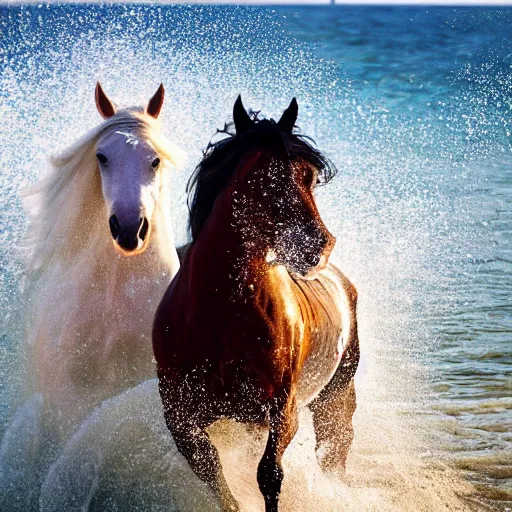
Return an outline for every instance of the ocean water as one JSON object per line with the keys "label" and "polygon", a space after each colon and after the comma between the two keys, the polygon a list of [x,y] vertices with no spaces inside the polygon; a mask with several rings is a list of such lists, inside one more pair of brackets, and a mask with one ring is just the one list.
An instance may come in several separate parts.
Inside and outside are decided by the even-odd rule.
{"label": "ocean water", "polygon": [[[332,481],[315,467],[309,415],[286,457],[282,510],[505,510],[512,505],[512,150],[512,8],[143,6],[139,5],[55,6],[0,6],[0,151],[2,215],[1,231],[0,408],[0,474],[11,487],[1,486],[11,510],[85,510],[215,510],[215,505],[176,451],[163,426],[153,380],[108,401],[86,420],[67,444],[53,450],[51,465],[34,476],[19,460],[20,447],[44,445],[38,424],[42,401],[27,388],[24,358],[22,239],[26,221],[20,198],[21,189],[36,179],[50,154],[60,151],[99,122],[93,96],[96,79],[120,106],[146,102],[161,81],[167,88],[163,117],[166,134],[188,153],[187,165],[172,177],[174,230],[180,243],[186,240],[185,184],[209,139],[229,116],[236,96],[241,92],[245,105],[277,118],[295,95],[299,104],[299,125],[336,164],[340,172],[332,183],[317,190],[321,213],[338,240],[334,259],[358,286],[362,360],[356,379],[359,406],[355,416],[355,438],[345,482]],[[230,485],[246,510],[261,510],[254,474],[262,437],[228,423],[214,431]]]}

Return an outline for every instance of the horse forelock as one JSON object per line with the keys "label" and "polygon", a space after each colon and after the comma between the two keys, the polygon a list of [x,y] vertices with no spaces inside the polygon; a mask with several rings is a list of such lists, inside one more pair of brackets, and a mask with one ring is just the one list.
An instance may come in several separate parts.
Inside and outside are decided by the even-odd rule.
{"label": "horse forelock", "polygon": [[314,145],[314,141],[310,138],[297,132],[290,133],[282,130],[273,120],[261,119],[258,112],[252,112],[251,116],[254,122],[253,129],[240,135],[234,134],[233,123],[226,124],[222,130],[217,130],[217,134],[223,134],[223,138],[215,142],[210,142],[206,149],[202,160],[198,165],[190,178],[187,186],[189,213],[189,228],[194,242],[212,210],[216,199],[220,193],[230,181],[234,174],[243,168],[242,162],[257,151],[269,153],[279,160],[283,160],[293,165],[308,165],[314,168],[318,174],[318,184],[326,184],[336,175],[337,171],[334,165]]}
{"label": "horse forelock", "polygon": [[[95,222],[94,218],[83,218],[88,215],[92,217],[102,212],[105,207],[101,187],[101,179],[95,154],[97,146],[102,139],[117,131],[128,132],[145,139],[156,150],[164,164],[159,172],[166,172],[169,165],[179,166],[183,158],[182,152],[164,138],[160,132],[160,123],[139,108],[121,110],[90,131],[58,155],[50,157],[47,172],[38,182],[24,191],[24,204],[28,214],[28,228],[23,247],[27,261],[29,271],[36,271],[47,266],[49,262],[66,244],[70,245],[79,238],[76,232],[78,219],[92,229],[88,236],[93,238],[98,235],[94,230],[101,231],[105,229],[101,222]],[[163,178],[162,202],[166,202],[168,180]],[[106,223],[105,217],[101,220]]]}

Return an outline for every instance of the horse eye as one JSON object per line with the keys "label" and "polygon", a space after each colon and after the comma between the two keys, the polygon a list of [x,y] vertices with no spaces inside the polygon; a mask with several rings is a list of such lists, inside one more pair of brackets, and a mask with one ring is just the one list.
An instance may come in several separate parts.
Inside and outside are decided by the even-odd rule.
{"label": "horse eye", "polygon": [[314,187],[318,182],[318,178],[317,174],[314,170],[310,169],[309,168],[305,177],[305,185],[308,187]]}
{"label": "horse eye", "polygon": [[96,156],[98,160],[101,164],[105,164],[107,161],[107,160],[106,156],[100,153],[99,152]]}
{"label": "horse eye", "polygon": [[159,158],[155,158],[152,162],[151,164],[153,168],[157,168],[158,167],[160,163],[160,159]]}

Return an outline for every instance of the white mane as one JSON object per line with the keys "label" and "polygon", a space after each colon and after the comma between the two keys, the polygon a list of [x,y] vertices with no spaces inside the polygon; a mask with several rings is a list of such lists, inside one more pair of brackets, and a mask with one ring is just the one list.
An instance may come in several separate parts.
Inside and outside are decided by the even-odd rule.
{"label": "white mane", "polygon": [[[61,154],[50,159],[50,168],[48,174],[24,193],[25,205],[29,218],[28,230],[24,246],[27,254],[27,268],[30,273],[42,271],[49,266],[54,259],[59,258],[61,263],[65,263],[79,251],[96,250],[93,241],[97,243],[108,228],[101,188],[101,180],[95,153],[96,146],[103,137],[117,131],[122,131],[148,140],[157,152],[163,164],[159,172],[165,173],[160,204],[168,206],[168,181],[166,177],[170,165],[178,166],[183,158],[183,152],[162,137],[160,130],[160,123],[150,116],[136,109],[129,109],[120,111],[89,132]],[[155,221],[169,220],[156,217]]]}

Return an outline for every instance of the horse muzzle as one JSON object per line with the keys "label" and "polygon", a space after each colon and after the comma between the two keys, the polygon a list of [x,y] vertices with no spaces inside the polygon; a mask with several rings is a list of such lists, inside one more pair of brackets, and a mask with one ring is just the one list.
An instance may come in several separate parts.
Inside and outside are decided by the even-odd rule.
{"label": "horse muzzle", "polygon": [[319,236],[311,245],[305,247],[299,260],[296,271],[304,277],[313,275],[326,268],[331,254],[334,248],[335,242],[335,238],[330,233],[326,231]]}
{"label": "horse muzzle", "polygon": [[110,217],[109,222],[110,230],[116,247],[120,249],[123,254],[134,255],[142,252],[145,248],[149,233],[149,222],[147,217],[141,217],[135,222],[121,224],[117,216],[115,214]]}

